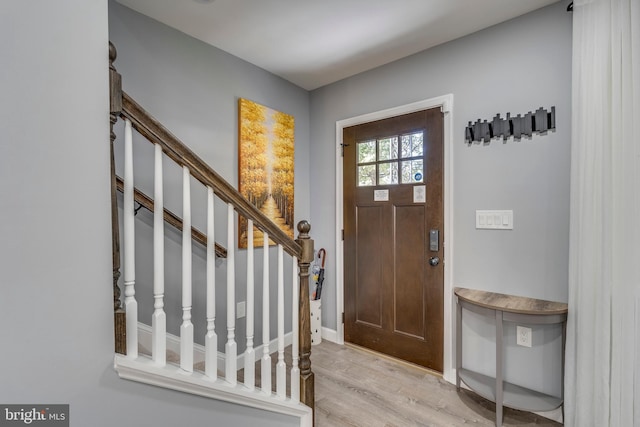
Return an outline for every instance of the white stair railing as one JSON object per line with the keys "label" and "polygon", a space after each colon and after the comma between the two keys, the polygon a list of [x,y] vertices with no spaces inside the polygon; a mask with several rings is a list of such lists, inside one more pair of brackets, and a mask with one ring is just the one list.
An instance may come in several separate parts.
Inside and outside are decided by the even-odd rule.
{"label": "white stair railing", "polygon": [[[310,331],[299,329],[301,324],[308,330],[308,268],[313,256],[313,242],[309,237],[310,224],[303,222],[298,225],[299,240],[293,241],[258,209],[250,203],[131,98],[121,91],[120,77],[113,65],[116,50],[110,45],[110,113],[112,129],[119,116],[124,119],[123,182],[113,176],[111,200],[115,200],[116,182],[123,193],[123,274],[125,323],[116,315],[116,332],[126,325],[126,334],[116,333],[117,351],[126,351],[126,355],[116,354],[113,364],[121,377],[145,383],[299,417],[301,426],[312,426],[313,388],[313,373],[310,368]],[[246,348],[242,355],[244,373],[242,384],[238,384],[238,355],[236,339],[236,278],[236,217],[247,218],[246,325]],[[135,202],[153,212],[153,263],[139,270],[151,269],[153,276],[152,284],[136,283]],[[165,280],[165,220],[182,230],[182,267],[181,302],[171,301]],[[153,200],[134,187],[133,129],[154,145]],[[227,266],[226,294],[227,336],[223,354],[218,351],[219,341],[216,332],[216,255],[226,256]],[[163,164],[166,157],[182,167],[182,220],[165,208]],[[191,178],[203,185],[207,191],[206,236],[191,227],[192,215]],[[254,226],[263,233],[262,307],[255,307],[255,269],[253,239]],[[206,289],[195,289],[192,272],[193,238],[206,245]],[[227,205],[227,251],[215,244],[215,197]],[[271,308],[270,263],[270,241],[276,242],[277,300],[275,314]],[[192,318],[193,295],[206,294],[206,316]],[[138,299],[146,304],[151,300],[153,307],[144,307],[143,313],[151,312],[151,327],[139,323],[137,293],[145,297]],[[292,328],[290,335],[285,329],[285,294],[290,289],[292,301],[291,310]],[[167,334],[167,318],[181,318],[180,338]],[[291,288],[285,287],[285,252],[292,257]],[[262,323],[262,348],[255,346],[255,328],[260,318]],[[198,339],[194,336],[194,324],[206,324],[206,334]],[[292,364],[287,366],[284,351],[289,341],[292,345]],[[167,362],[168,350],[180,355],[179,365]],[[120,259],[118,233],[114,232],[114,260]],[[139,353],[139,343],[146,344],[150,341],[150,355]],[[261,364],[260,388],[256,387],[256,362]],[[276,337],[272,339],[270,325],[274,319],[277,326]],[[272,368],[272,350],[278,351],[275,372]],[[204,370],[194,369],[194,361],[204,361]],[[224,377],[218,374],[218,367],[224,359]],[[112,133],[112,148],[116,147],[116,134]],[[118,295],[119,286],[114,286],[114,295]],[[117,214],[114,229],[118,230]],[[261,350],[262,356],[258,362],[257,355]],[[272,388],[275,373],[275,393]],[[287,398],[287,385],[291,391]],[[139,331],[145,334],[140,340]],[[287,384],[287,372],[291,381]]]}
{"label": "white stair railing", "polygon": [[[284,246],[277,244],[277,297],[276,312],[272,313],[270,298],[270,239],[267,232],[263,230],[262,303],[262,347],[260,389],[256,391],[256,350],[254,346],[254,332],[255,314],[254,222],[247,219],[246,324],[246,348],[243,354],[244,389],[281,400],[289,400],[293,403],[300,403],[300,379],[298,337],[299,282],[297,257],[292,257],[291,286],[291,310],[292,328],[290,339],[292,347],[292,364],[288,367],[285,360],[285,347],[288,339],[285,330],[285,297]],[[154,144],[153,257],[153,306],[151,334],[151,359],[155,368],[168,367],[166,356],[168,347],[165,305],[165,274],[164,270],[165,252],[163,174],[163,150],[159,144]],[[127,313],[127,358],[136,360],[147,356],[138,354],[138,303],[135,298],[135,221],[133,173],[133,133],[130,120],[125,120],[124,185],[124,275],[125,295],[124,306]],[[191,220],[191,176],[188,166],[182,166],[182,248],[181,319],[179,343],[179,369],[185,373],[194,373],[194,351],[196,347],[192,317],[193,284],[192,259],[193,250]],[[206,305],[206,334],[204,338],[204,376],[213,382],[218,382],[218,339],[215,331],[216,309],[216,278],[215,217],[214,212],[215,194],[212,188],[207,186]],[[226,286],[227,338],[224,355],[225,365],[223,381],[228,385],[235,386],[237,382],[238,363],[237,344],[235,340],[236,317],[235,224],[236,212],[232,203],[227,203],[227,275]],[[275,344],[277,352],[277,362],[275,366],[275,394],[272,389],[273,374],[271,350]],[[274,313],[277,321],[276,338],[271,340],[270,324]],[[287,372],[290,376],[289,386],[292,393],[287,397]]]}

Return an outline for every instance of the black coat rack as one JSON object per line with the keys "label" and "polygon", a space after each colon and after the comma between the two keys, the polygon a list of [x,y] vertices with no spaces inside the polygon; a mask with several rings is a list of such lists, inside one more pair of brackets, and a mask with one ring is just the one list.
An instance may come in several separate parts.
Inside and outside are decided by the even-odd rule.
{"label": "black coat rack", "polygon": [[523,136],[531,137],[533,133],[545,134],[548,130],[555,130],[555,106],[552,106],[549,112],[541,107],[533,113],[529,112],[523,116],[519,114],[513,118],[508,112],[506,118],[501,118],[499,113],[489,122],[487,120],[481,121],[479,118],[475,123],[469,122],[465,130],[465,139],[466,143],[479,142],[489,143],[492,138],[502,137],[505,141],[512,136],[518,140]]}

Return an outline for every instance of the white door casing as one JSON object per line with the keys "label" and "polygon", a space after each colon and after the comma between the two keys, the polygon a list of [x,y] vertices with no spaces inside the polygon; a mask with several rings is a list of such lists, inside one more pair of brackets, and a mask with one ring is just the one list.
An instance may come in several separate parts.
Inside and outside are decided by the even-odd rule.
{"label": "white door casing", "polygon": [[455,383],[453,332],[455,326],[454,322],[453,267],[453,143],[453,94],[445,95],[345,119],[336,122],[336,144],[335,149],[336,179],[336,240],[335,257],[336,273],[335,279],[336,287],[336,332],[335,341],[339,344],[344,344],[344,326],[342,322],[342,315],[344,311],[343,248],[342,234],[343,224],[343,181],[342,148],[343,128],[436,107],[440,107],[444,115],[444,232],[445,240],[443,246],[445,252],[444,261],[444,318],[443,373],[444,379],[451,383]]}

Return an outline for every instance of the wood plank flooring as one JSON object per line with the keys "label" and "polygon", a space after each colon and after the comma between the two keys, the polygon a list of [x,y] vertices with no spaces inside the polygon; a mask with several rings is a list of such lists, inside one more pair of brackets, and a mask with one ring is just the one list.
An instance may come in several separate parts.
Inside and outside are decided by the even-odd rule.
{"label": "wood plank flooring", "polygon": [[[440,376],[420,367],[351,345],[341,346],[325,340],[321,344],[313,346],[311,355],[312,369],[315,375],[315,427],[451,427],[466,426],[490,427],[495,425],[495,405],[467,390],[456,391],[456,387],[443,380]],[[562,425],[532,413],[505,408],[503,426],[510,427],[556,427]],[[272,388],[275,393],[277,353],[272,353]],[[179,356],[168,350],[167,361],[171,363],[179,363]],[[285,349],[286,366],[291,367],[291,346]],[[256,387],[260,387],[260,361],[256,361]],[[238,381],[243,382],[244,371],[238,370]],[[195,370],[204,370],[203,364],[195,364]],[[287,396],[289,393],[289,372],[287,368]],[[149,350],[140,347],[141,354],[149,354]],[[219,372],[220,377],[224,377],[224,372]]]}
{"label": "wood plank flooring", "polygon": [[[354,346],[342,346],[326,341],[312,347],[312,369],[315,374],[316,413],[315,417],[316,427],[339,427],[343,426],[384,427],[427,426],[431,427],[476,426],[494,426],[496,405],[465,390],[457,392],[455,386],[446,382],[439,376],[419,367],[383,356]],[[560,426],[561,424],[531,413],[505,408],[503,425],[523,427],[530,426]]]}

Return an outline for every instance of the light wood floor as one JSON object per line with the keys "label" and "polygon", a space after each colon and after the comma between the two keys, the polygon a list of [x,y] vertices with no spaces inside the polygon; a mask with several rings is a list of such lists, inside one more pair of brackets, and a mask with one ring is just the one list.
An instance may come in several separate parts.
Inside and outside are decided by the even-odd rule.
{"label": "light wood floor", "polygon": [[[311,359],[315,380],[315,427],[407,427],[411,426],[430,427],[448,427],[467,426],[490,427],[495,425],[495,405],[469,391],[463,390],[457,392],[456,387],[426,369],[350,345],[342,346],[326,341],[312,347]],[[503,426],[510,427],[526,427],[531,426],[554,427],[562,425],[532,413],[505,408]],[[277,358],[277,352],[271,355],[272,365],[272,388],[275,393],[276,383],[275,377]],[[167,362],[179,363],[179,356],[168,350]],[[291,366],[291,346],[284,349],[287,366]],[[260,387],[260,361],[256,361],[256,387]],[[243,382],[244,370],[239,370],[238,381]],[[204,370],[204,363],[194,365],[195,370]],[[141,354],[150,354],[149,350],[140,347]],[[287,369],[287,394],[289,394],[289,373]],[[221,378],[225,372],[219,372]]]}
{"label": "light wood floor", "polygon": [[[352,346],[341,346],[324,340],[321,344],[312,347],[312,369],[315,374],[316,427],[339,427],[343,426],[382,427],[428,426],[437,427],[466,426],[495,426],[495,405],[467,390],[456,391],[456,387],[424,369]],[[560,426],[560,424],[534,414],[505,408],[503,426]]]}

